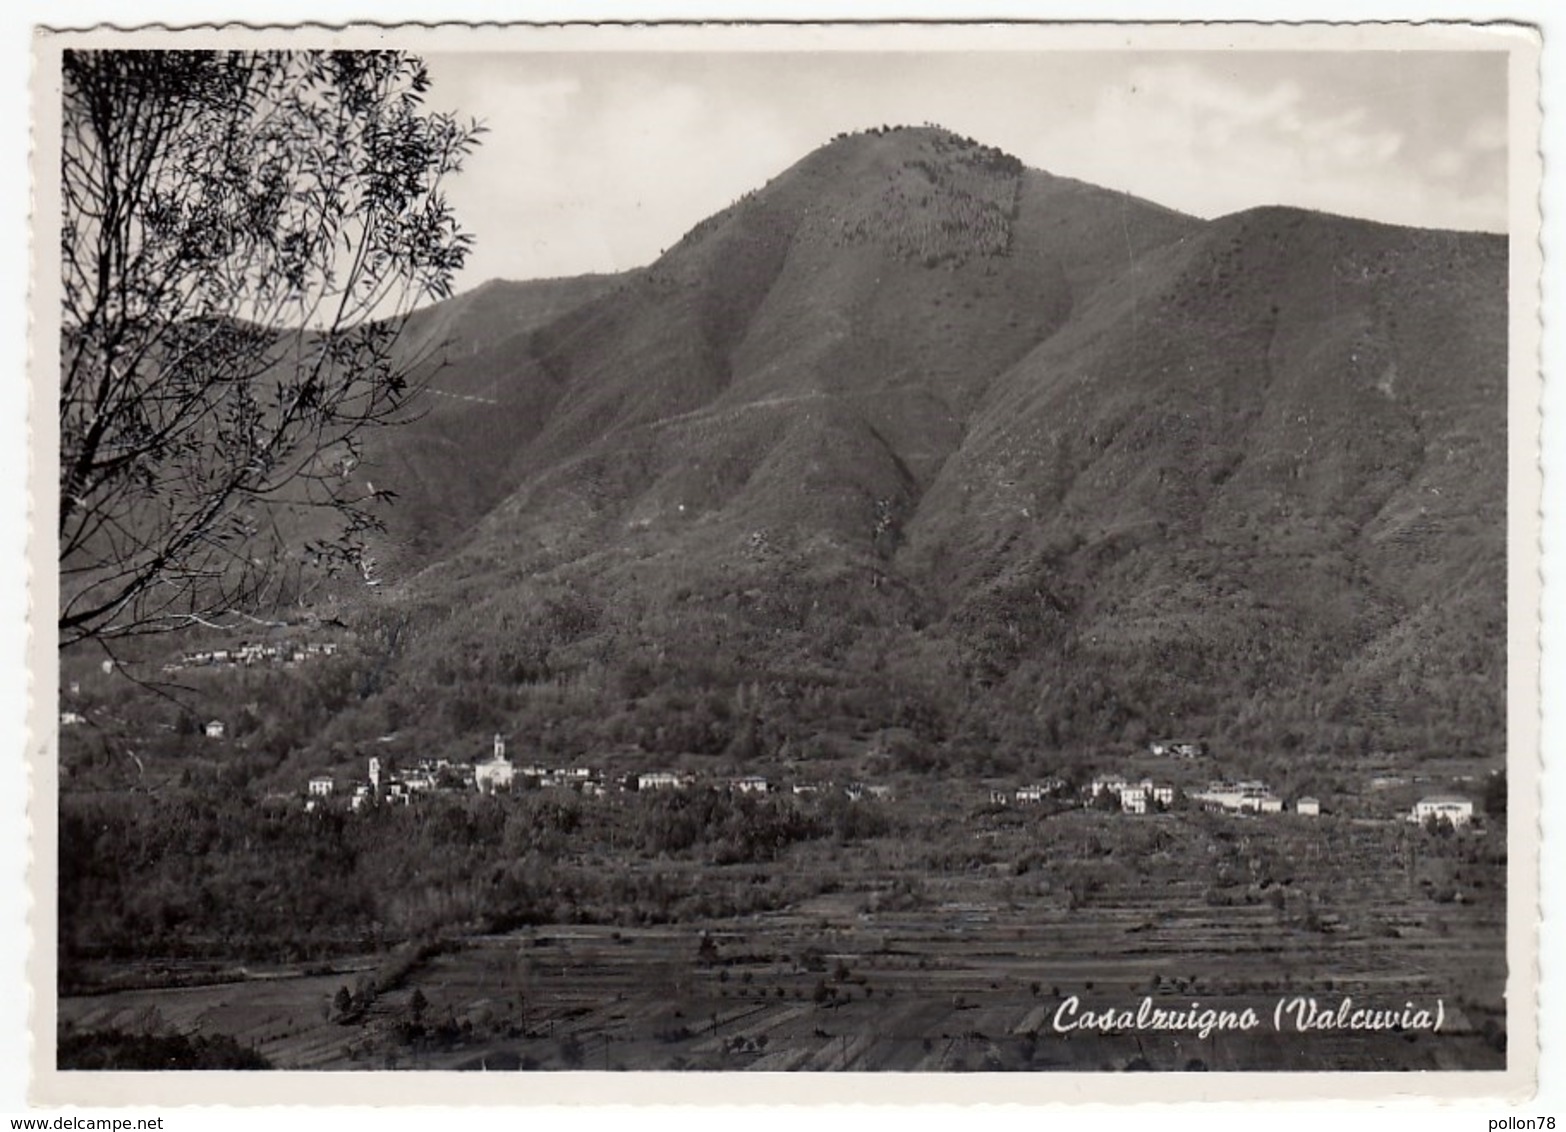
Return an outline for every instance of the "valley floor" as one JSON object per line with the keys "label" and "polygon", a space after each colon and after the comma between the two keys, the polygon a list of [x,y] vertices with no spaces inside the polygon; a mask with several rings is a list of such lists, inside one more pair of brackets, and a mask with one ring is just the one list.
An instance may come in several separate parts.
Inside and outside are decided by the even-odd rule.
{"label": "valley floor", "polygon": [[[152,1029],[231,1035],[281,1069],[942,1071],[1029,1070],[1492,1070],[1505,1065],[1504,860],[1469,863],[1457,891],[1442,890],[1427,872],[1451,854],[1473,854],[1474,841],[1432,838],[1422,857],[1393,855],[1407,831],[1298,821],[1260,841],[1260,823],[1165,814],[1166,845],[1082,884],[1065,879],[1093,862],[1036,867],[987,865],[917,876],[861,868],[892,846],[797,846],[786,867],[836,878],[817,895],[779,912],[658,926],[543,925],[504,934],[454,936],[417,957],[366,1006],[344,1014],[339,995],[386,955],[338,961],[331,974],[249,968],[240,981],[205,986],[115,991],[60,1000],[61,1034]],[[1440,1012],[1439,1031],[1328,1029],[1274,1028],[1277,1003],[1313,997],[1319,1007]],[[1145,998],[1164,1010],[1255,1011],[1256,1026],[1201,1035],[1186,1029],[1069,1029],[1088,1012],[1136,1010]],[[1191,867],[1203,831],[1223,833],[1245,875],[1216,878]],[[1089,833],[1113,829],[1113,819],[1079,812],[1055,817]],[[1259,884],[1255,874],[1277,870],[1284,859],[1293,875]]]}

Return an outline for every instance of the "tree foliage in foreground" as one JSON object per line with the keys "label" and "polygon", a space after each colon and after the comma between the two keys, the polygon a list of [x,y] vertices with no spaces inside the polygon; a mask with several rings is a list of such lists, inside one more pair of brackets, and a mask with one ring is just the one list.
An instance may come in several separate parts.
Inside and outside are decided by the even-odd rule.
{"label": "tree foliage in foreground", "polygon": [[[430,79],[420,59],[396,52],[223,52],[72,51],[63,60],[59,535],[60,644],[162,631],[278,597],[309,566],[365,569],[365,534],[376,527],[377,493],[351,477],[366,429],[409,418],[425,361],[396,348],[402,318],[419,300],[446,296],[470,246],[441,190],[477,142],[478,127],[422,107]],[[287,545],[301,529],[315,534],[306,547]]]}

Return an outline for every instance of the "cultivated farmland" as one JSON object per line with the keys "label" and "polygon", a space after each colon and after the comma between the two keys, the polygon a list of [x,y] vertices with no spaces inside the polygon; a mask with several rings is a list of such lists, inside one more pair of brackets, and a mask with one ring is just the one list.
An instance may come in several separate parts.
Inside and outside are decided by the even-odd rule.
{"label": "cultivated farmland", "polygon": [[[513,932],[456,936],[417,952],[341,961],[332,974],[250,970],[246,979],[212,986],[118,992],[62,999],[62,1026],[92,1030],[158,1028],[231,1034],[281,1068],[845,1070],[1499,1069],[1504,1063],[1504,863],[1492,837],[1440,838],[1404,826],[1301,819],[1259,820],[1184,813],[1137,819],[1070,810],[1047,818],[1006,812],[969,815],[962,839],[933,813],[926,818],[944,837],[795,846],[788,868],[822,878],[820,893],[782,911],[669,926],[537,925]],[[1056,1015],[1073,995],[1083,1010],[1135,1009],[1145,996],[1164,1009],[1256,1010],[1262,1026],[1246,1033],[1060,1031]],[[1395,1010],[1407,1004],[1444,1012],[1440,1032],[1274,1032],[1272,1007],[1293,995]],[[333,1011],[333,995],[365,984],[373,967],[395,972],[362,1011]],[[620,867],[663,874],[699,866],[643,861]],[[705,868],[716,879],[742,883],[746,870]]]}

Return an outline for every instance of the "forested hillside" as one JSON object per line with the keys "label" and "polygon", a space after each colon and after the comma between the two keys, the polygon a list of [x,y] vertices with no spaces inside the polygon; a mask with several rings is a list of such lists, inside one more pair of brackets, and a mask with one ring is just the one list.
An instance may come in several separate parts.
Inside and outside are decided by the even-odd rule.
{"label": "forested hillside", "polygon": [[1204,737],[1243,768],[1349,768],[1504,753],[1506,254],[1504,237],[1411,229],[1275,207],[1206,221],[1024,166],[1004,153],[935,128],[875,130],[836,139],[695,229],[651,266],[619,276],[484,287],[414,316],[404,340],[435,361],[424,418],[380,437],[355,474],[396,492],[374,587],[347,587],[311,612],[341,622],[342,654],[312,672],[188,680],[187,701],[250,704],[253,777],[281,781],[392,733],[419,750],[475,743],[499,729],[530,748],[580,757],[611,751],[736,767],[803,760],[908,770],[1084,766],[1170,734]]}

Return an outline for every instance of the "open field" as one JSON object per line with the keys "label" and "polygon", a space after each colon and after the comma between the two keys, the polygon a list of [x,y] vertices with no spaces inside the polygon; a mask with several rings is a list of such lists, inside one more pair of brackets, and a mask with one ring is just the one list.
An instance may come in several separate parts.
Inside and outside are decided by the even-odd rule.
{"label": "open field", "polygon": [[[1392,826],[1292,819],[1271,822],[1193,814],[1136,819],[1074,811],[1043,819],[986,814],[968,855],[891,840],[796,846],[782,867],[827,876],[821,893],[782,911],[668,926],[538,925],[511,933],[458,935],[401,974],[360,1013],[341,1017],[331,1000],[386,956],[342,960],[332,975],[250,969],[246,981],[180,989],[123,991],[61,999],[61,1025],[86,1030],[157,1028],[232,1035],[282,1068],[920,1070],[1165,1070],[1494,1069],[1504,1065],[1504,861],[1484,857],[1491,837],[1442,838]],[[1200,1036],[1184,1031],[1058,1032],[1056,1012],[1073,995],[1083,1010],[1135,1010],[1145,995],[1165,1009],[1256,1010],[1258,1028]],[[1274,1032],[1273,1007],[1294,994],[1384,1009],[1442,1007],[1440,1032]],[[740,881],[745,870],[645,860],[622,867],[668,876],[683,869]]]}

